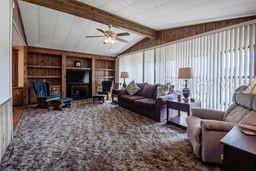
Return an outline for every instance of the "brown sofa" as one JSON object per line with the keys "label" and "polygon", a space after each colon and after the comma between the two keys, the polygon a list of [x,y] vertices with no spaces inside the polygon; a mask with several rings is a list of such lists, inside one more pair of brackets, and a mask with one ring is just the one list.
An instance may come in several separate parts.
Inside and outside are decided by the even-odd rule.
{"label": "brown sofa", "polygon": [[246,86],[240,86],[235,92],[233,96],[233,103],[226,112],[206,109],[197,109],[195,108],[190,111],[192,115],[187,117],[187,124],[188,126],[187,133],[195,154],[199,158],[201,158],[205,162],[222,163],[221,156],[223,152],[223,145],[219,143],[221,139],[232,129],[234,125],[238,125],[252,129],[256,129],[256,95],[242,92],[248,87]]}
{"label": "brown sofa", "polygon": [[[174,91],[170,91],[171,93],[165,96],[160,97],[156,99],[156,93],[157,85],[152,85],[144,83],[142,84],[136,84],[140,87],[140,91],[138,92],[134,95],[129,95],[127,91],[125,90],[119,90],[118,93],[118,104],[123,107],[150,118],[155,120],[159,122],[166,120],[166,113],[167,109],[166,108],[166,104],[167,100],[173,99],[177,98],[177,95]],[[171,89],[173,90],[174,86],[171,86],[170,90]]]}

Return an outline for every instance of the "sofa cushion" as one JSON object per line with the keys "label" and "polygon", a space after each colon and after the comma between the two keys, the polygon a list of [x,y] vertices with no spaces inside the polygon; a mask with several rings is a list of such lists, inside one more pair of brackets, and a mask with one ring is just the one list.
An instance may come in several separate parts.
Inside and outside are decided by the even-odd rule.
{"label": "sofa cushion", "polygon": [[135,100],[144,98],[145,97],[139,96],[132,95],[134,96],[130,95],[122,95],[121,98],[122,101],[126,102],[131,103]]}
{"label": "sofa cushion", "polygon": [[143,91],[142,96],[146,98],[154,98],[155,93],[157,85],[146,84],[144,87]]}
{"label": "sofa cushion", "polygon": [[254,94],[246,93],[237,93],[235,97],[235,100],[236,104],[237,104],[251,110],[253,109],[253,101],[255,96]]}
{"label": "sofa cushion", "polygon": [[148,98],[142,98],[144,99],[139,99],[134,101],[134,104],[137,106],[148,109],[149,110],[154,110],[155,106],[155,101],[157,100]]}
{"label": "sofa cushion", "polygon": [[236,107],[231,111],[230,112],[225,119],[226,122],[239,123],[245,116],[249,114],[250,110],[247,109],[241,106],[238,106]]}
{"label": "sofa cushion", "polygon": [[142,96],[143,90],[145,86],[147,83],[136,83],[137,85],[140,89],[135,95]]}
{"label": "sofa cushion", "polygon": [[140,91],[140,89],[134,81],[131,82],[131,84],[130,82],[126,88],[127,91],[129,95],[133,95],[139,91]]}

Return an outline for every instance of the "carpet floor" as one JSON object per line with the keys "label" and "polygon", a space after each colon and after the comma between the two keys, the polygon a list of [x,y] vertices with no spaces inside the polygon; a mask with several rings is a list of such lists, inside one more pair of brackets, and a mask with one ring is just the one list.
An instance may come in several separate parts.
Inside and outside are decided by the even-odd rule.
{"label": "carpet floor", "polygon": [[0,170],[100,170],[198,170],[219,170],[218,166],[212,165],[205,165],[193,155],[192,148],[187,138],[185,131],[176,128],[163,123],[159,123],[113,104],[109,103],[99,104],[94,104],[89,101],[77,101],[72,104],[72,107],[58,111],[47,109],[31,109],[27,111],[23,119],[0,164]]}

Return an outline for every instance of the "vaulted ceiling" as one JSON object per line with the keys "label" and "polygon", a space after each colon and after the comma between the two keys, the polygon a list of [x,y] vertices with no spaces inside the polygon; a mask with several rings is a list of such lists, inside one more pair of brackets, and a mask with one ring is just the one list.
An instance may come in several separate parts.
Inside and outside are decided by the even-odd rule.
{"label": "vaulted ceiling", "polygon": [[[109,12],[148,27],[159,30],[181,26],[213,21],[251,15],[256,15],[256,0],[200,0],[117,0],[78,0],[82,2]],[[118,42],[113,45],[103,44],[104,38],[89,39],[84,37],[90,35],[101,35],[95,28],[99,28],[104,30],[108,29],[106,25],[82,18],[58,11],[22,1],[19,1],[19,4],[26,34],[29,46],[34,46],[64,50],[96,54],[115,56],[143,39],[145,37],[130,31],[130,36],[123,38],[129,41],[129,43]],[[119,28],[113,28],[118,33],[125,31]]]}
{"label": "vaulted ceiling", "polygon": [[161,30],[171,28],[188,25],[220,20],[256,14],[256,0],[78,0],[90,5],[120,16],[133,21],[157,30]]}

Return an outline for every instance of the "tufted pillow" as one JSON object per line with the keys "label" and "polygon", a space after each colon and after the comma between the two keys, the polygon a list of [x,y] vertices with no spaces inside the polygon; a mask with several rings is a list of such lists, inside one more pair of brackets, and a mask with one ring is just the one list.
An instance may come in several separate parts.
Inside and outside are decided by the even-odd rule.
{"label": "tufted pillow", "polygon": [[140,89],[137,84],[133,81],[127,85],[126,90],[127,91],[129,95],[133,95],[137,93],[139,90],[140,92]]}
{"label": "tufted pillow", "polygon": [[142,96],[146,98],[154,98],[154,96],[156,89],[157,85],[146,84],[144,87],[143,91]]}
{"label": "tufted pillow", "polygon": [[157,87],[156,92],[156,98],[167,95],[169,93],[169,89],[170,89],[169,85],[163,85],[159,84]]}

